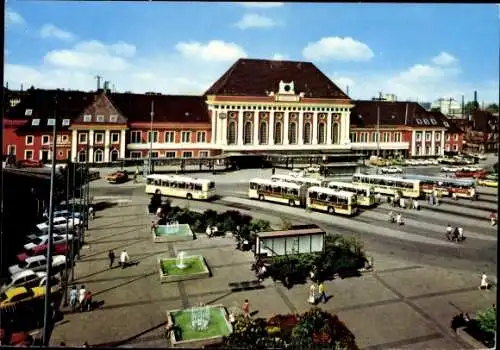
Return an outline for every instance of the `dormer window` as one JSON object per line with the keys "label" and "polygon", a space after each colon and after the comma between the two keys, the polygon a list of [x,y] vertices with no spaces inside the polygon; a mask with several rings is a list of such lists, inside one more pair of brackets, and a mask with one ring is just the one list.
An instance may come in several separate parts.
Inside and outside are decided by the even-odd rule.
{"label": "dormer window", "polygon": [[429,120],[425,118],[424,117],[423,121],[425,125],[429,125]]}
{"label": "dormer window", "polygon": [[422,125],[422,120],[420,118],[416,118],[416,121],[417,125]]}
{"label": "dormer window", "polygon": [[70,124],[70,119],[63,119],[62,122],[62,126],[69,126]]}
{"label": "dormer window", "polygon": [[25,112],[25,116],[32,116],[32,109],[26,109]]}
{"label": "dormer window", "polygon": [[97,115],[96,117],[96,121],[100,123],[104,122],[104,115]]}
{"label": "dormer window", "polygon": [[113,123],[117,122],[118,118],[119,117],[115,114],[111,114],[109,117],[109,121]]}
{"label": "dormer window", "polygon": [[92,120],[92,116],[89,114],[87,114],[83,116],[83,121],[86,122],[91,122]]}
{"label": "dormer window", "polygon": [[443,121],[443,125],[448,128],[450,127],[450,125],[447,121]]}
{"label": "dormer window", "polygon": [[33,119],[32,122],[32,126],[39,126],[40,124],[40,119],[36,118],[37,119]]}
{"label": "dormer window", "polygon": [[437,125],[437,123],[436,119],[432,118],[430,118],[430,121],[432,125]]}

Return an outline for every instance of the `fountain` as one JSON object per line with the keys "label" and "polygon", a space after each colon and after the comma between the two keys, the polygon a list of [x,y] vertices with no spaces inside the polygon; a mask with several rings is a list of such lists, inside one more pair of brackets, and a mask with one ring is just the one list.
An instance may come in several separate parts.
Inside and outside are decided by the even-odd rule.
{"label": "fountain", "polygon": [[181,224],[176,220],[167,222],[165,225],[159,225],[154,229],[152,233],[154,242],[157,243],[171,242],[189,240],[194,240],[194,235],[189,225],[187,224]]}
{"label": "fountain", "polygon": [[203,306],[205,305],[201,304],[197,307],[193,307],[190,309],[191,319],[191,328],[199,332],[205,330],[208,328],[210,321],[210,310],[208,306]]}
{"label": "fountain", "polygon": [[165,227],[165,232],[167,235],[170,234],[176,234],[178,233],[180,229],[179,227],[179,223],[176,219],[175,221],[171,221],[166,224]]}
{"label": "fountain", "polygon": [[185,258],[185,252],[182,252],[182,251],[178,253],[176,260],[176,266],[180,269],[185,269],[186,267],[185,262],[184,264]]}

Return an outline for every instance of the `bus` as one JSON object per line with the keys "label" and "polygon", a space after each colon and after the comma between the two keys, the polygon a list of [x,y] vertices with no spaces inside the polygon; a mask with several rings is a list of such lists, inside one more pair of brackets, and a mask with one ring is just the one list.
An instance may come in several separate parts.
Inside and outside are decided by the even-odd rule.
{"label": "bus", "polygon": [[359,185],[365,187],[372,188],[373,192],[394,196],[399,193],[401,196],[411,198],[418,198],[421,196],[420,181],[415,179],[407,179],[399,177],[379,175],[354,174],[352,178],[352,184]]}
{"label": "bus", "polygon": [[215,196],[215,182],[208,179],[202,179],[173,175],[165,175],[153,174],[146,177],[146,186],[145,190],[146,194],[154,194],[158,191],[164,196],[180,197],[181,198],[203,200],[209,200]]}
{"label": "bus", "polygon": [[271,180],[275,181],[279,181],[298,184],[302,186],[303,185],[308,186],[306,187],[315,186],[320,186],[320,187],[324,184],[324,180],[323,179],[308,177],[297,176],[283,175],[271,175]]}
{"label": "bus", "polygon": [[420,180],[421,191],[428,194],[433,193],[434,190],[437,191],[438,196],[449,196],[455,193],[457,197],[461,198],[476,199],[476,181],[473,179],[459,179],[440,177],[408,174],[404,176],[404,178],[416,180]]}
{"label": "bus", "polygon": [[356,194],[344,191],[337,191],[330,188],[313,186],[307,190],[306,208],[316,210],[327,212],[330,214],[339,214],[351,216],[355,214],[358,211]]}
{"label": "bus", "polygon": [[359,206],[368,207],[375,205],[375,196],[372,188],[356,185],[350,183],[338,182],[329,182],[326,187],[339,191],[345,191],[357,194],[357,202]]}
{"label": "bus", "polygon": [[250,179],[248,197],[251,199],[256,199],[285,204],[292,206],[302,206],[304,203],[305,194],[302,186],[297,184],[280,181],[275,181],[268,179],[255,178],[251,180]]}

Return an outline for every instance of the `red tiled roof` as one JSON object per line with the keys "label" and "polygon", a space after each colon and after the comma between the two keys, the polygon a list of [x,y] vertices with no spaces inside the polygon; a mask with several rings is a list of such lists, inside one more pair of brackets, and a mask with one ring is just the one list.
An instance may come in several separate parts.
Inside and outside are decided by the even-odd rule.
{"label": "red tiled roof", "polygon": [[354,101],[354,106],[351,110],[351,125],[359,127],[368,127],[377,125],[377,107],[379,107],[380,123],[381,126],[388,125],[394,126],[399,125],[405,125],[413,127],[444,127],[443,120],[440,116],[434,115],[427,111],[419,104],[415,102],[407,102],[399,101],[395,102],[389,101],[359,100],[361,101]]}
{"label": "red tiled roof", "polygon": [[447,132],[452,134],[459,133],[463,133],[464,131],[463,130],[456,121],[451,118],[449,118],[440,112],[428,112],[432,115],[437,119],[440,118],[447,129]]}
{"label": "red tiled roof", "polygon": [[154,122],[184,123],[210,123],[208,112],[204,97],[200,96],[164,95],[135,94],[127,93],[111,93],[109,96],[111,101],[118,110],[127,118],[129,122],[150,122],[151,101],[154,101]]}
{"label": "red tiled roof", "polygon": [[279,92],[279,81],[290,82],[294,82],[296,94],[304,92],[304,97],[313,98],[348,99],[350,98],[311,62],[280,61],[257,59],[238,59],[205,93],[205,95],[248,96],[257,96],[255,97],[268,96],[268,92]]}

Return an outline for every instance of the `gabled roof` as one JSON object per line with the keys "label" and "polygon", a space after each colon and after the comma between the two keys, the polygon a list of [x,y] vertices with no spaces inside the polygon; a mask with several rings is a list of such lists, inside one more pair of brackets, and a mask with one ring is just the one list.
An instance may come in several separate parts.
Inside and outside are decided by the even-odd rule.
{"label": "gabled roof", "polygon": [[118,110],[105,92],[101,91],[94,95],[92,100],[86,108],[74,119],[73,124],[127,124],[127,118]]}
{"label": "gabled roof", "polygon": [[269,92],[279,92],[279,81],[290,82],[294,82],[296,94],[304,92],[304,97],[313,98],[338,99],[349,99],[349,97],[311,62],[283,61],[279,61],[259,59],[239,59],[206,91],[204,95],[247,96],[263,97],[268,96]]}
{"label": "gabled roof", "polygon": [[447,132],[450,133],[462,133],[464,132],[457,122],[451,118],[449,118],[442,113],[440,112],[432,112],[432,111],[428,113],[435,117],[436,120],[441,119],[443,124],[447,128]]}
{"label": "gabled roof", "polygon": [[200,96],[172,95],[146,94],[118,93],[113,93],[109,95],[112,103],[122,114],[128,118],[129,122],[150,122],[151,118],[151,102],[154,101],[154,122],[179,123],[210,123],[208,112],[204,97]]}
{"label": "gabled roof", "polygon": [[379,113],[379,120],[382,127],[385,125],[389,126],[404,126],[428,128],[437,127],[441,128],[446,127],[443,123],[443,119],[440,116],[434,115],[427,111],[419,104],[415,102],[389,101],[360,100],[354,102],[355,107],[351,109],[350,121],[351,125],[359,127],[369,127],[377,125],[377,113]]}

